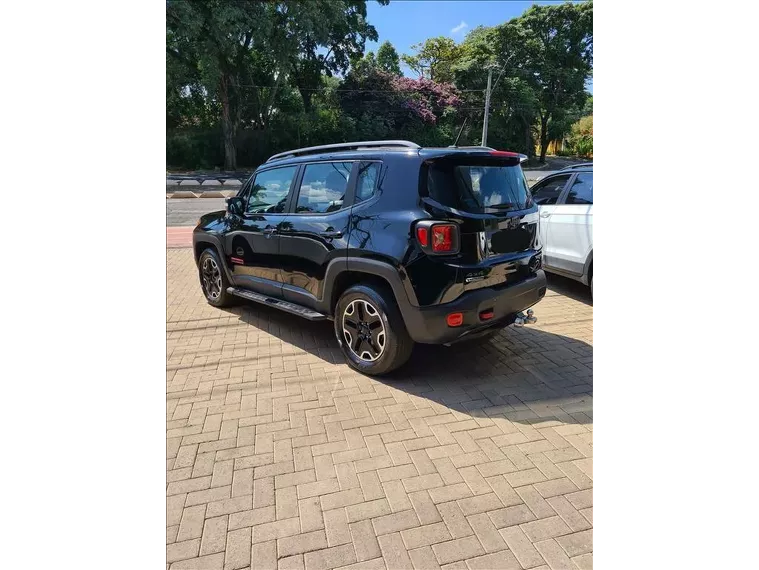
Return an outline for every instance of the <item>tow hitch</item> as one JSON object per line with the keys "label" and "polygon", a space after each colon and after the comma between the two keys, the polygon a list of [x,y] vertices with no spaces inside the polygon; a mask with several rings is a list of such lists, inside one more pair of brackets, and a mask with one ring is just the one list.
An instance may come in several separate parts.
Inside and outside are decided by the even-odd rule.
{"label": "tow hitch", "polygon": [[534,316],[534,312],[532,309],[528,309],[525,313],[521,312],[517,314],[514,323],[515,327],[521,327],[527,324],[533,324],[537,322],[537,317]]}

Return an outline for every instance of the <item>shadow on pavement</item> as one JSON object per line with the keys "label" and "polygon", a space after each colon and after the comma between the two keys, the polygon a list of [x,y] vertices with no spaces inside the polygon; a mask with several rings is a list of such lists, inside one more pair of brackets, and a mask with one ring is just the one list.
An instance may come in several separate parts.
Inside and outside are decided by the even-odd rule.
{"label": "shadow on pavement", "polygon": [[593,306],[593,300],[591,296],[590,287],[580,282],[569,278],[546,272],[548,289],[577,301],[581,302],[589,306]]}
{"label": "shadow on pavement", "polygon": [[[592,424],[592,344],[529,326],[518,328],[512,326],[502,330],[493,338],[450,346],[417,345],[409,362],[391,375],[370,379],[476,418],[502,415],[511,421],[548,426],[551,422]],[[319,358],[327,363],[347,367],[334,335],[332,321],[311,322],[262,305],[247,303],[226,311],[237,315],[241,321],[275,336],[284,342]],[[574,281],[552,278],[550,288],[570,296]]]}

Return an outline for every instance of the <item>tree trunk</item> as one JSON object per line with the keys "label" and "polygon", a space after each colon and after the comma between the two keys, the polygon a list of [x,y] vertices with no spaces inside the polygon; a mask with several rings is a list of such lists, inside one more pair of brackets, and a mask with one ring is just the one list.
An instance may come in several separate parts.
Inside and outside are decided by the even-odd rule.
{"label": "tree trunk", "polygon": [[301,93],[305,113],[308,114],[311,112],[312,106],[312,101],[313,91],[303,88],[299,87],[300,95]]}
{"label": "tree trunk", "polygon": [[237,123],[230,107],[229,86],[229,79],[226,74],[222,74],[220,81],[220,98],[222,106],[222,116],[221,118],[225,157],[224,162],[224,169],[227,171],[237,171],[236,152],[236,145]]}
{"label": "tree trunk", "polygon": [[541,145],[539,162],[542,164],[545,163],[545,159],[547,151],[548,145],[548,135],[547,130],[548,114],[541,116],[541,126],[540,141]]}

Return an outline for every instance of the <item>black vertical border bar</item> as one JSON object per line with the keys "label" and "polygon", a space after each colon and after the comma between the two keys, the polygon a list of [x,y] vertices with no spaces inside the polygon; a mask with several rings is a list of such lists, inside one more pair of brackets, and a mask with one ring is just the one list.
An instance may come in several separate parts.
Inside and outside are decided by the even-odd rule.
{"label": "black vertical border bar", "polygon": [[[591,289],[593,297],[593,468],[593,568],[597,570],[601,569],[601,530],[600,526],[601,512],[601,353],[601,273],[600,268]],[[594,0],[593,5],[593,179],[594,194],[593,199],[594,215],[599,216],[598,222],[593,224],[593,243],[594,255],[598,255],[599,263],[601,256],[601,225],[600,221],[601,207],[601,6],[601,0]]]}
{"label": "black vertical border bar", "polygon": [[160,0],[161,4],[161,256],[161,400],[161,570],[165,570],[166,566],[166,0]]}

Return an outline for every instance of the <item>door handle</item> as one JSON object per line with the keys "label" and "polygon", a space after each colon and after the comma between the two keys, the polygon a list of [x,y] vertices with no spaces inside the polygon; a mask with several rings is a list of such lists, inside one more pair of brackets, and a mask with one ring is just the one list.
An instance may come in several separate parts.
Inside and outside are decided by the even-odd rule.
{"label": "door handle", "polygon": [[270,237],[277,232],[277,228],[270,226],[266,226],[268,227],[264,228],[262,233],[268,238]]}
{"label": "door handle", "polygon": [[341,231],[325,231],[320,233],[320,236],[325,238],[328,239],[337,239],[341,238],[343,234],[342,233]]}
{"label": "door handle", "polygon": [[541,218],[545,218],[550,217],[551,213],[549,212],[544,212],[540,213],[540,215]]}

